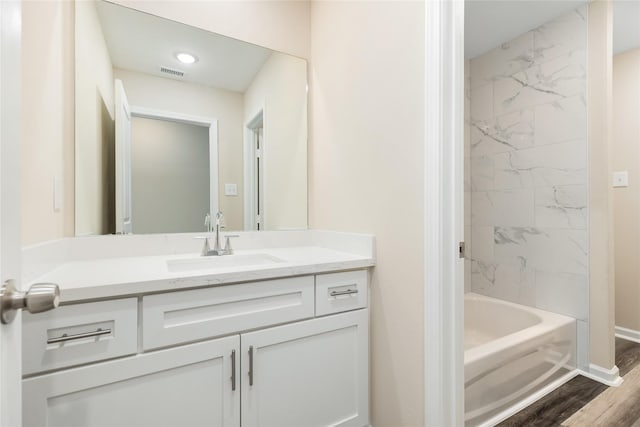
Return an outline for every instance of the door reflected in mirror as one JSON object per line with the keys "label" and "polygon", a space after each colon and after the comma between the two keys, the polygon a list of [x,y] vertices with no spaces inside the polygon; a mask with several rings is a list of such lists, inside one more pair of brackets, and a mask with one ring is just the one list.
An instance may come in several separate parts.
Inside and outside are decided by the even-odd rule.
{"label": "door reflected in mirror", "polygon": [[216,198],[211,196],[210,186],[212,182],[217,183],[217,168],[211,168],[210,155],[217,150],[217,140],[209,137],[216,135],[206,126],[176,121],[160,117],[149,118],[135,115],[132,119],[131,134],[131,199],[138,203],[132,203],[131,218],[132,232],[136,234],[147,233],[190,232],[202,231],[204,218],[208,212],[217,211]]}
{"label": "door reflected in mirror", "polygon": [[205,216],[220,211],[224,212],[226,230],[271,230],[307,228],[307,68],[305,60],[103,1],[75,2],[76,118],[76,235],[124,233],[161,233],[206,231]]}

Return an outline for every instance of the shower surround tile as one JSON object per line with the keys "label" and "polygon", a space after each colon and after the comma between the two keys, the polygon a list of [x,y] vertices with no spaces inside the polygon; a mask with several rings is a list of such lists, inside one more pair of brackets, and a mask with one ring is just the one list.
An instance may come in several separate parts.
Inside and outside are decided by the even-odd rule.
{"label": "shower surround tile", "polygon": [[558,228],[587,229],[587,195],[588,191],[586,185],[571,185],[567,186],[539,187],[535,191],[535,210],[536,226],[548,228],[553,227]]}
{"label": "shower surround tile", "polygon": [[518,189],[520,190],[497,191],[472,192],[471,199],[472,208],[471,211],[471,227],[484,226],[527,226],[534,223],[534,203],[535,201],[533,189]]}
{"label": "shower surround tile", "polygon": [[[499,154],[494,157],[494,186],[496,190],[503,189],[526,188],[559,185],[586,184],[588,179],[587,166],[586,139],[543,146],[523,150]],[[473,165],[471,173],[473,177]]]}
{"label": "shower surround tile", "polygon": [[585,70],[586,59],[584,51],[574,51],[567,54],[547,62],[538,64],[526,70],[528,78],[532,85],[536,90],[534,97],[534,103],[538,104],[552,102],[561,99],[576,95],[583,94],[586,86],[586,68]]}
{"label": "shower surround tile", "polygon": [[[586,59],[583,52],[573,52],[563,57],[557,58],[547,63],[539,64],[507,77],[500,77],[494,82],[493,95],[493,110],[495,115],[500,115],[530,107],[562,100],[572,96],[578,96],[584,94],[586,85],[586,74],[585,67]],[[472,103],[488,103],[488,100],[482,101],[474,101],[472,91]]]}
{"label": "shower surround tile", "polygon": [[585,7],[581,7],[573,11],[541,26],[531,32],[533,36],[534,54],[536,61],[541,62],[558,57],[563,54],[574,51],[586,51],[587,43],[587,12]]}
{"label": "shower surround tile", "polygon": [[504,152],[519,150],[533,146],[534,142],[534,111],[531,109],[527,109],[504,115],[486,120],[471,122],[471,156],[474,157]]}
{"label": "shower surround tile", "polygon": [[[471,234],[471,170],[470,157],[471,153],[470,134],[470,101],[471,97],[470,80],[470,63],[467,58],[465,61],[464,74],[464,155],[464,222],[465,226],[464,231],[464,237],[467,247],[471,248],[472,243]],[[464,268],[464,289],[465,293],[471,291],[471,260],[467,252],[465,253]]]}
{"label": "shower surround tile", "polygon": [[522,71],[510,76],[498,78],[494,84],[493,110],[497,116],[531,107],[534,103],[535,89],[529,79],[529,75],[526,71]]}
{"label": "shower surround tile", "polygon": [[528,32],[509,42],[505,43],[481,56],[472,59],[470,66],[470,85],[472,89],[484,84],[492,82],[502,76],[509,76],[528,67],[533,64],[534,58],[534,32]]}
{"label": "shower surround tile", "polygon": [[471,258],[475,261],[488,263],[492,263],[494,259],[494,226],[479,226],[477,227],[472,227],[470,231],[471,239],[472,243],[471,248]]}
{"label": "shower surround tile", "polygon": [[494,116],[493,111],[493,84],[489,83],[470,90],[470,116],[472,121],[476,122],[491,118]]}
{"label": "shower surround tile", "polygon": [[535,140],[535,145],[544,145],[579,139],[584,140],[586,146],[587,124],[586,118],[587,116],[586,104],[583,94],[546,104],[540,105],[535,108],[535,126],[534,130]]}
{"label": "shower surround tile", "polygon": [[465,159],[469,166],[466,170],[465,200],[471,204],[465,215],[465,238],[470,238],[466,269],[470,269],[471,291],[552,311],[582,319],[587,319],[588,265],[587,197],[588,193],[586,87],[586,7],[582,7],[469,61],[466,77]]}
{"label": "shower surround tile", "polygon": [[588,276],[583,274],[579,275],[567,273],[548,272],[537,270],[536,275],[535,306],[538,308],[554,312],[560,312],[580,320],[586,320],[588,315]]}
{"label": "shower surround tile", "polygon": [[484,156],[480,157],[473,157],[469,159],[470,171],[470,189],[473,191],[485,191],[494,189],[494,158],[489,156]]}
{"label": "shower surround tile", "polygon": [[523,265],[519,266],[513,266],[482,262],[474,260],[471,265],[471,290],[473,292],[522,304],[531,305],[535,305],[535,270],[534,270]]}
{"label": "shower surround tile", "polygon": [[523,227],[496,227],[494,234],[494,258],[496,263],[515,266],[524,265],[540,270],[559,273],[588,274],[588,249],[587,232],[583,230],[571,230],[547,228]]}

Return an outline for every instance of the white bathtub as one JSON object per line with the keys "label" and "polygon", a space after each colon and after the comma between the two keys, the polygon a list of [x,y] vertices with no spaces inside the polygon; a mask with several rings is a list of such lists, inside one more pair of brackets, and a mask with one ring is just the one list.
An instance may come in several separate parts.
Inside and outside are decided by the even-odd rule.
{"label": "white bathtub", "polygon": [[465,296],[465,420],[467,425],[479,425],[574,369],[575,359],[576,322],[573,318],[467,292]]}

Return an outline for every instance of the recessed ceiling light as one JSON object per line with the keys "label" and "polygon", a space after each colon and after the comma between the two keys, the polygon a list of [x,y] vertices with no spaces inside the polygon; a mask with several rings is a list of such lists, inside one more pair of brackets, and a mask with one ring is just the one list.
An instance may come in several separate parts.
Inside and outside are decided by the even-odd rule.
{"label": "recessed ceiling light", "polygon": [[183,52],[181,52],[176,54],[176,58],[182,63],[187,64],[192,64],[196,62],[197,62],[198,58],[191,54]]}

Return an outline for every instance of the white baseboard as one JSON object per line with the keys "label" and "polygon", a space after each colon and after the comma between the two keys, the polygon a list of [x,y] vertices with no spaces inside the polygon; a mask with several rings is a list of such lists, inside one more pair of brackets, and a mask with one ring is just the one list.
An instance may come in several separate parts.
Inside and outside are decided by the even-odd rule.
{"label": "white baseboard", "polygon": [[615,336],[633,342],[640,343],[640,331],[635,330],[622,327],[618,326],[615,326]]}
{"label": "white baseboard", "polygon": [[606,385],[616,387],[622,384],[623,380],[620,376],[618,367],[616,366],[610,369],[607,369],[594,364],[590,364],[588,373],[587,371],[580,370],[579,373],[584,376],[591,379],[602,383]]}
{"label": "white baseboard", "polygon": [[542,388],[537,392],[499,413],[480,425],[479,427],[491,427],[496,425],[529,406],[534,403],[572,379],[581,373],[576,369],[567,373],[561,377]]}

